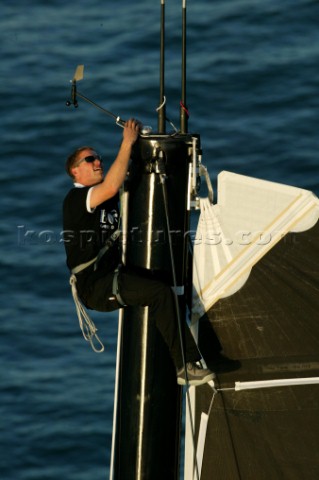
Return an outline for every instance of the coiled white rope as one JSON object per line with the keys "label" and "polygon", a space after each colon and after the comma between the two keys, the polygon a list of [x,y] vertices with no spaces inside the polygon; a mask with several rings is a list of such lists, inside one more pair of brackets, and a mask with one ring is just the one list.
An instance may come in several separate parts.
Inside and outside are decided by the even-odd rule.
{"label": "coiled white rope", "polygon": [[[97,334],[97,329],[94,323],[91,319],[86,311],[84,306],[81,302],[78,296],[76,285],[76,277],[73,273],[70,278],[70,282],[72,294],[75,305],[80,327],[84,338],[86,341],[90,342],[92,349],[97,353],[102,353],[104,350],[104,346]],[[94,340],[96,340],[100,346],[100,348],[96,348],[94,344]]]}

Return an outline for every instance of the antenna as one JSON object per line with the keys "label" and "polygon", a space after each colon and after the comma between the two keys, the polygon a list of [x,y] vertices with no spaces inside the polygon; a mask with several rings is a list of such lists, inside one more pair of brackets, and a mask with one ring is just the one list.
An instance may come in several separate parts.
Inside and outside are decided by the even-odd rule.
{"label": "antenna", "polygon": [[181,133],[187,133],[188,127],[188,112],[186,104],[186,0],[183,0],[182,5],[182,81],[181,90],[180,113],[180,125]]}
{"label": "antenna", "polygon": [[158,114],[158,132],[161,134],[165,134],[166,107],[165,105],[166,101],[165,97],[164,80],[165,43],[165,0],[161,0],[161,21],[160,44],[160,92],[159,107],[157,108]]}

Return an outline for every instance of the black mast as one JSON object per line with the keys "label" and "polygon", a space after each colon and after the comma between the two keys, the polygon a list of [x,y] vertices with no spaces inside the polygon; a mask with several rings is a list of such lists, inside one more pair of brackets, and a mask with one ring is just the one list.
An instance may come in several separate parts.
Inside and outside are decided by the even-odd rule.
{"label": "black mast", "polygon": [[[180,341],[182,345],[187,312],[186,302],[189,268],[188,234],[190,227],[190,176],[199,144],[199,136],[194,140],[193,135],[169,135],[165,133],[166,111],[164,88],[165,0],[161,0],[160,65],[160,90],[158,111],[158,133],[141,135],[134,146],[128,179],[125,185],[126,202],[123,206],[123,231],[125,231],[124,262],[128,268],[137,269],[145,275],[163,281],[172,286],[175,293],[176,314],[179,322]],[[112,455],[110,480],[117,480],[178,480],[180,476],[180,442],[182,422],[182,389],[177,383],[175,368],[151,315],[147,307],[124,307],[119,338]],[[186,2],[183,0],[183,73],[181,101],[181,134],[187,133],[186,84]]]}

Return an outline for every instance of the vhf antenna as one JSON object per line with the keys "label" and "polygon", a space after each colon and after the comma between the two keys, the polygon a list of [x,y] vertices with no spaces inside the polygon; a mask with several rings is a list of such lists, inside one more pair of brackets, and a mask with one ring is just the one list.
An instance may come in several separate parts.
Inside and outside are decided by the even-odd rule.
{"label": "vhf antenna", "polygon": [[166,104],[164,81],[164,74],[165,52],[165,0],[161,0],[161,18],[160,41],[160,90],[159,107],[157,108],[158,114],[158,132],[161,134],[165,134],[166,108],[165,102]]}
{"label": "vhf antenna", "polygon": [[182,75],[181,90],[180,113],[180,129],[182,134],[187,133],[188,127],[188,116],[189,116],[186,104],[186,0],[183,0],[182,7]]}
{"label": "vhf antenna", "polygon": [[[165,4],[165,0],[161,0],[161,21],[160,44],[160,90],[159,107],[157,108],[158,114],[158,132],[161,134],[165,134],[166,111],[165,82]],[[183,135],[188,132],[188,119],[189,115],[186,103],[186,0],[182,0],[182,74],[181,89],[180,112],[180,130]]]}

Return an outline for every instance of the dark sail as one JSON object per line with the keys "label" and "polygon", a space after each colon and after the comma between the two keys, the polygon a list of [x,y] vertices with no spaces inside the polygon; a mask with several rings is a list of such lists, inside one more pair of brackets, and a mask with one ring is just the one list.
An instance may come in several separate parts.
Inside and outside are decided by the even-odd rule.
{"label": "dark sail", "polygon": [[[218,393],[213,397],[213,390],[206,385],[196,389],[196,425],[198,434],[201,412],[209,413],[208,424],[201,476],[201,480],[264,480],[304,480],[319,479],[319,384],[301,385],[238,391],[234,391],[235,382],[256,381],[293,378],[319,377],[319,221],[312,229],[299,233],[289,233],[255,265],[245,285],[236,294],[220,300],[199,321],[199,345],[209,367],[218,372],[216,386]],[[222,349],[222,357],[215,354]]]}

